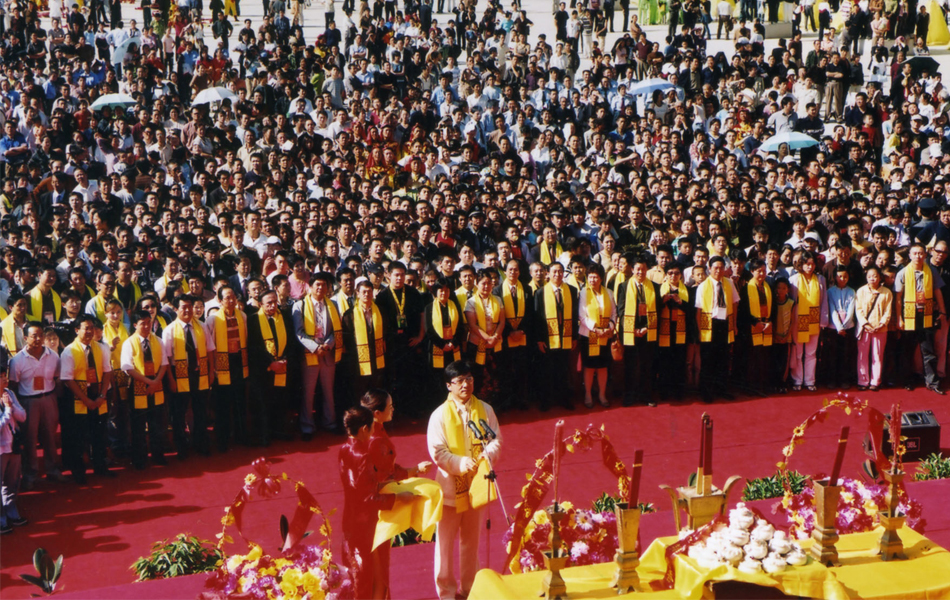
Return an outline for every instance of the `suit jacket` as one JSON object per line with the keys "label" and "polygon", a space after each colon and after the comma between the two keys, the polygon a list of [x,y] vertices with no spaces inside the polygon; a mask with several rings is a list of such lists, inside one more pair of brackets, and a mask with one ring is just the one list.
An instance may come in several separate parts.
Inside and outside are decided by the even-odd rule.
{"label": "suit jacket", "polygon": [[[248,314],[247,318],[248,336],[248,349],[250,373],[250,377],[263,381],[268,374],[267,369],[275,359],[267,350],[258,314]],[[281,310],[284,333],[286,337],[286,345],[282,357],[289,360],[296,347],[296,337],[293,330],[293,323],[291,315]]]}
{"label": "suit jacket", "polygon": [[[538,289],[534,295],[534,303],[533,334],[531,337],[532,342],[542,342],[547,343],[548,335],[544,297],[545,286]],[[571,286],[564,284],[571,297],[572,305],[572,337],[576,340],[579,336],[578,324],[579,314],[578,291]],[[571,350],[567,348],[565,350]]]}

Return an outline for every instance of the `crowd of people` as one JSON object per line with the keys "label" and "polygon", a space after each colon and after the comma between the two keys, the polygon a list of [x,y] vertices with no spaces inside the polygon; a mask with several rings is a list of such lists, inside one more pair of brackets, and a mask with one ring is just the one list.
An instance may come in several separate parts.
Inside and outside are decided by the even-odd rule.
{"label": "crowd of people", "polygon": [[[233,444],[266,445],[275,439],[342,433],[342,416],[370,391],[385,388],[409,415],[424,416],[446,403],[446,384],[463,387],[497,410],[653,405],[697,395],[704,401],[830,387],[920,386],[942,395],[949,328],[943,294],[950,282],[948,90],[911,33],[906,15],[920,13],[915,3],[848,3],[847,24],[864,11],[873,16],[870,53],[844,30],[804,43],[801,30],[766,51],[763,23],[738,19],[732,53],[707,53],[708,19],[675,12],[668,32],[646,32],[623,1],[624,31],[608,50],[605,32],[617,6],[593,1],[558,5],[538,36],[521,5],[443,3],[385,0],[346,2],[340,24],[331,1],[318,37],[305,40],[301,3],[271,0],[256,28],[248,18],[232,40],[241,5],[193,2],[146,4],[142,30],[113,3],[51,7],[49,30],[33,2],[4,3],[0,88],[0,258],[0,443],[4,535],[27,523],[17,509],[17,490],[33,488],[40,478],[85,484],[90,463],[96,477],[114,477],[125,460],[136,469],[228,450]],[[797,133],[815,138],[810,147],[764,146],[770,135]],[[604,33],[582,48],[578,9]],[[198,94],[217,85],[230,92],[223,101],[195,103]],[[660,77],[668,84],[643,94],[639,82]],[[451,569],[439,584],[441,595],[453,594]],[[353,436],[367,426],[365,413],[353,417]]]}

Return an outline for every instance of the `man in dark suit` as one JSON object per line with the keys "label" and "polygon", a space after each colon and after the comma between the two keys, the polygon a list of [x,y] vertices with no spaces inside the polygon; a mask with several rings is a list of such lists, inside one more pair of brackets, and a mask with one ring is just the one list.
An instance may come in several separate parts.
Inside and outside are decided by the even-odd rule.
{"label": "man in dark suit", "polygon": [[257,437],[261,446],[268,446],[272,437],[279,439],[289,439],[289,418],[287,406],[288,386],[288,356],[292,354],[296,341],[292,326],[292,319],[279,310],[277,294],[272,289],[261,294],[261,311],[248,317],[248,347],[251,368],[250,379],[252,405],[251,409],[257,417],[258,428]]}
{"label": "man in dark suit", "polygon": [[535,292],[534,301],[535,307],[533,339],[540,353],[540,407],[542,411],[547,411],[552,403],[560,404],[569,411],[574,409],[570,384],[570,360],[571,352],[577,345],[579,308],[577,290],[564,283],[564,266],[554,261],[549,268],[549,282]]}
{"label": "man in dark suit", "polygon": [[624,346],[624,407],[638,403],[655,406],[653,391],[657,373],[654,367],[654,358],[657,346],[658,320],[661,296],[659,286],[647,278],[647,263],[643,254],[632,259],[632,277],[620,285],[616,301],[620,326],[621,342]]}
{"label": "man in dark suit", "polygon": [[422,343],[425,333],[422,320],[426,302],[420,292],[412,287],[405,285],[406,267],[402,262],[394,261],[389,264],[389,287],[381,291],[377,297],[376,302],[386,321],[393,324],[394,330],[391,345],[387,350],[388,356],[392,357],[391,382],[391,391],[394,396],[406,399],[420,397],[420,388],[422,365]]}
{"label": "man in dark suit", "polygon": [[528,378],[524,375],[530,372],[529,359],[533,354],[527,342],[531,324],[534,317],[534,297],[530,289],[520,281],[522,265],[518,259],[510,258],[505,266],[504,279],[494,290],[493,294],[502,299],[502,305],[506,314],[505,328],[503,334],[503,349],[498,362],[502,395],[500,407],[507,408],[513,407],[526,408],[530,395],[534,396],[534,390],[528,385]]}

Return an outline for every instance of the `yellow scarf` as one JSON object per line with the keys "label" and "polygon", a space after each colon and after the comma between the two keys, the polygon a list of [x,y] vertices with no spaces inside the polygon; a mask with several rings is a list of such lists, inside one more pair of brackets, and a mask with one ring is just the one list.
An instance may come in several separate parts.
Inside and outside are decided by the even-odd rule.
{"label": "yellow scarf", "polygon": [[[173,345],[173,354],[174,374],[179,392],[190,392],[189,366],[186,345],[184,323],[177,319],[172,325]],[[198,383],[198,390],[207,390],[209,386],[209,373],[205,332],[201,324],[194,321],[190,324],[195,335],[196,356],[197,356],[199,376]]]}
{"label": "yellow scarf", "polygon": [[[608,329],[610,324],[611,304],[611,300],[606,288],[602,286],[599,294],[595,293],[588,285],[585,289],[585,302],[589,319],[595,323],[597,328],[604,329]],[[608,336],[600,336],[590,329],[588,338],[589,342],[589,355],[593,357],[599,356],[601,346],[605,346],[607,342]],[[603,305],[603,312],[601,309],[601,302]]]}
{"label": "yellow scarf", "polygon": [[809,281],[803,274],[798,277],[799,292],[798,297],[798,317],[796,341],[800,343],[807,343],[813,335],[819,334],[820,326],[821,296],[818,275],[813,274]]}
{"label": "yellow scarf", "polygon": [[918,306],[921,307],[924,328],[929,328],[933,326],[933,313],[934,309],[933,290],[933,281],[930,267],[925,264],[922,270],[923,276],[923,289],[921,293],[916,293],[916,270],[910,262],[904,270],[903,293],[903,314],[905,331],[914,331],[916,327],[916,315],[918,311]]}
{"label": "yellow scarf", "polygon": [[[282,358],[286,348],[287,338],[283,318],[279,310],[273,317],[276,330],[276,344],[274,340],[275,335],[271,328],[267,317],[263,310],[259,310],[257,314],[261,329],[262,337],[264,341],[267,352],[276,359]],[[286,373],[274,373],[274,383],[275,387],[286,387]]]}
{"label": "yellow scarf", "polygon": [[548,246],[548,244],[542,241],[539,245],[540,251],[540,262],[546,266],[552,264],[563,252],[563,248],[559,242],[555,242],[555,255],[551,256]]}
{"label": "yellow scarf", "polygon": [[629,279],[626,284],[626,290],[624,298],[624,315],[622,323],[623,345],[632,347],[636,342],[636,316],[645,316],[647,320],[647,330],[646,341],[651,342],[657,340],[657,327],[658,323],[656,290],[653,283],[647,279],[641,284],[644,295],[643,315],[639,315],[641,308],[638,303],[637,287],[634,279]]}
{"label": "yellow scarf", "polygon": [[468,300],[476,294],[475,290],[469,291],[463,287],[459,287],[455,292],[455,295],[458,303],[462,310],[464,311],[466,305]]}
{"label": "yellow scarf", "polygon": [[564,278],[564,282],[574,288],[579,292],[581,287],[573,273]]}
{"label": "yellow scarf", "polygon": [[8,315],[9,314],[5,308],[1,306],[0,307],[0,321],[5,320]]}
{"label": "yellow scarf", "polygon": [[[715,302],[714,294],[715,290],[715,282],[712,278],[708,278],[698,287],[697,294],[701,301],[699,329],[700,333],[700,342],[712,342],[712,325]],[[726,300],[725,304],[728,326],[728,343],[734,343],[736,328],[736,317],[733,304],[731,290],[727,293],[726,287],[734,285],[728,278],[723,278],[720,283],[723,287],[723,295]]]}
{"label": "yellow scarf", "polygon": [[627,276],[624,272],[620,271],[615,273],[612,286],[612,291],[615,298],[619,298],[619,291],[621,284],[627,280]]}
{"label": "yellow scarf", "polygon": [[[78,339],[66,348],[71,351],[74,363],[73,380],[85,394],[88,387],[87,373],[88,369],[85,352]],[[101,348],[97,342],[92,341],[90,345],[95,363],[96,381],[101,384],[103,376],[103,360]],[[77,398],[74,398],[74,414],[87,414],[87,408],[85,404]],[[98,409],[99,415],[104,415],[108,413],[108,408],[107,403],[103,403]]]}
{"label": "yellow scarf", "polygon": [[[160,342],[154,334],[149,333],[149,340],[152,362],[148,364],[151,368],[151,374],[147,370],[142,347],[142,337],[136,333],[131,336],[133,365],[136,370],[147,377],[154,377],[160,368],[161,360],[160,354],[156,359],[156,354],[161,352]],[[132,379],[134,408],[140,410],[148,408],[148,398],[146,394],[147,386],[142,382]],[[159,391],[154,396],[154,405],[158,406],[164,403],[163,391]]]}
{"label": "yellow scarf", "polygon": [[127,373],[121,369],[121,353],[122,345],[129,336],[129,332],[120,320],[118,327],[113,327],[111,323],[107,321],[104,325],[103,341],[109,346],[116,337],[119,340],[115,348],[111,353],[111,363],[113,375],[113,384],[118,391],[120,398],[124,400],[128,399],[128,391],[129,377]]}
{"label": "yellow scarf", "polygon": [[[483,443],[474,437],[471,431],[462,420],[454,400],[449,396],[443,405],[443,420],[448,449],[453,454],[459,456],[469,456],[466,447],[466,437],[468,437],[471,448],[471,456],[477,463],[483,451]],[[471,490],[475,476],[475,471],[471,471],[455,477],[456,497],[456,512],[463,512],[476,505]],[[473,395],[469,401],[469,420],[477,423],[484,419],[487,423],[487,413],[482,402]]]}
{"label": "yellow scarf", "polygon": [[[373,374],[373,366],[371,362],[371,354],[369,344],[366,319],[362,308],[358,303],[353,310],[353,315],[360,376],[369,376]],[[385,367],[385,341],[383,337],[383,322],[381,314],[375,302],[372,302],[372,324],[374,332],[376,368],[381,369]]]}
{"label": "yellow scarf", "polygon": [[[187,282],[187,279],[184,278],[180,280],[181,286],[180,288],[183,294],[190,294],[190,288]],[[167,273],[162,276],[161,280],[164,284],[166,290],[168,285],[171,280],[168,277]]]}
{"label": "yellow scarf", "polygon": [[[432,316],[432,327],[436,334],[443,340],[448,341],[453,340],[458,327],[459,317],[459,311],[455,303],[449,300],[446,305],[449,314],[450,328],[445,327],[442,316],[441,305],[437,299],[433,303],[431,312]],[[433,368],[444,368],[444,350],[433,344],[432,353],[432,364]],[[460,350],[458,346],[450,356],[453,361],[462,359]]]}
{"label": "yellow scarf", "polygon": [[99,319],[100,323],[106,323],[105,308],[106,299],[101,296],[100,294],[96,294],[93,298],[94,305],[97,319]]}
{"label": "yellow scarf", "polygon": [[[43,295],[38,286],[34,286],[29,295],[31,300],[29,313],[27,317],[29,321],[43,322]],[[50,290],[50,292],[54,308],[54,321],[58,321],[61,317],[62,307],[61,298],[57,292]]]}
{"label": "yellow scarf", "polygon": [[[481,297],[476,295],[474,301],[477,326],[483,331],[487,332],[487,321],[485,308]],[[487,299],[491,307],[492,321],[496,326],[500,322],[500,318],[502,309],[501,303],[495,295],[490,295]],[[476,364],[481,365],[485,365],[486,354],[488,349],[485,341],[480,335],[476,355]],[[499,339],[492,351],[499,352],[502,348],[502,341],[499,335]]]}
{"label": "yellow scarf", "polygon": [[[337,364],[342,357],[343,352],[342,325],[339,311],[334,303],[324,297],[324,299],[334,333],[335,361]],[[311,337],[315,335],[315,310],[312,297],[309,294],[303,298],[303,306],[304,328],[305,333]],[[305,360],[307,366],[315,366],[319,365],[319,356],[315,353],[305,352]]]}
{"label": "yellow scarf", "polygon": [[[659,325],[659,331],[658,338],[660,347],[670,347],[672,342],[676,345],[681,345],[685,343],[686,325],[685,309],[689,303],[689,298],[688,291],[684,284],[680,282],[677,288],[677,292],[683,303],[680,308],[674,311],[671,307],[665,306],[661,309]],[[670,292],[671,288],[669,282],[663,282],[660,288],[660,296],[665,298]],[[671,330],[673,321],[676,325],[675,340],[671,339]]]}
{"label": "yellow scarf", "polygon": [[510,284],[504,281],[501,285],[502,291],[502,301],[506,316],[506,322],[511,325],[511,331],[508,336],[507,342],[508,348],[522,347],[526,345],[526,340],[524,332],[519,332],[518,329],[524,317],[525,311],[526,300],[523,288],[521,282],[516,282],[516,297],[512,297]]}
{"label": "yellow scarf", "polygon": [[348,298],[342,289],[333,297],[339,308],[339,312],[345,312],[350,309],[352,305],[352,301]]}
{"label": "yellow scarf", "polygon": [[[751,280],[747,286],[750,314],[753,319],[769,321],[772,308],[772,294],[768,284],[763,285],[764,290],[766,314],[763,315],[761,310],[762,306],[758,291],[758,287],[755,281]],[[752,340],[753,346],[765,346],[767,347],[772,345],[772,331],[765,333],[752,333]]]}
{"label": "yellow scarf", "polygon": [[[216,370],[218,382],[222,385],[231,385],[228,327],[224,309],[220,307],[212,317],[214,328],[216,350]],[[241,355],[243,375],[245,379],[248,375],[247,328],[244,313],[236,309],[233,314],[236,319],[239,339],[239,350]]]}
{"label": "yellow scarf", "polygon": [[18,326],[14,319],[13,315],[9,314],[0,321],[0,332],[2,332],[2,343],[8,350],[11,357],[21,350],[23,346],[18,346],[17,341],[16,330]]}
{"label": "yellow scarf", "polygon": [[[142,295],[141,287],[134,281],[130,283],[133,288],[133,298],[131,306],[125,306],[119,296],[118,289],[118,284],[117,281],[113,297],[121,303],[127,312],[131,312],[139,300],[141,299]],[[186,290],[184,293],[188,293]]]}
{"label": "yellow scarf", "polygon": [[561,323],[559,323],[553,283],[547,283],[544,287],[544,296],[545,316],[548,332],[548,346],[554,350],[570,350],[573,345],[573,309],[569,286],[563,283],[560,288],[562,303]]}

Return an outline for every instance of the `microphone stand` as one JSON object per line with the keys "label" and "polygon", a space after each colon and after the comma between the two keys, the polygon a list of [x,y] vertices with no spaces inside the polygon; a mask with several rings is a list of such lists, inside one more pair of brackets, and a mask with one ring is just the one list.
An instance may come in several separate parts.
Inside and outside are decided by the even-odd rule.
{"label": "microphone stand", "polygon": [[[497,482],[497,478],[490,458],[486,452],[482,454],[488,466],[489,472],[485,476],[494,487],[507,523],[510,527],[510,522],[499,489]],[[482,420],[483,432],[473,421],[469,421],[468,426],[479,441],[483,442],[485,446],[497,437],[486,423]],[[487,545],[487,565],[490,569],[491,555],[491,513],[490,492],[486,519]]]}

